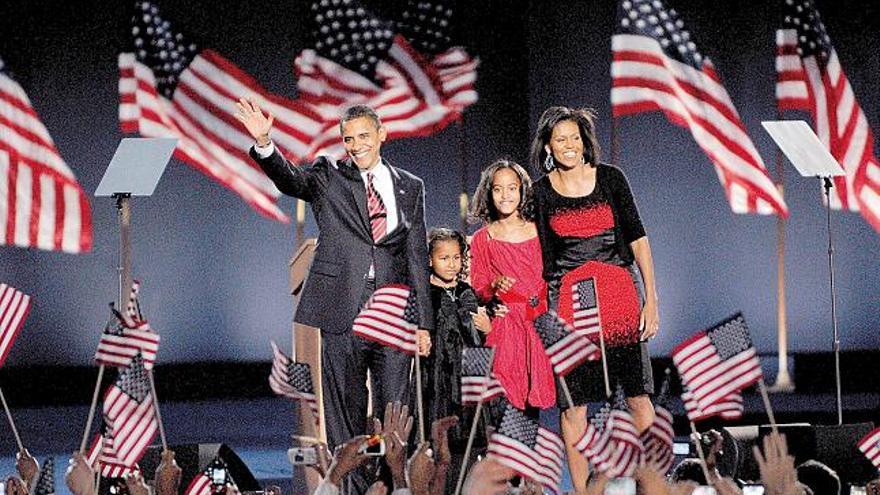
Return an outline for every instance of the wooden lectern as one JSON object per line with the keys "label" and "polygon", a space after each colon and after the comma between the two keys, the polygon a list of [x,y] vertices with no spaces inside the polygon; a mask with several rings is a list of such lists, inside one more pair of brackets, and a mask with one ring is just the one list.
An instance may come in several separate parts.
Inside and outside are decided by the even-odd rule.
{"label": "wooden lectern", "polygon": [[[292,326],[292,336],[293,348],[291,354],[296,361],[309,364],[312,371],[321,427],[316,427],[311,414],[306,406],[300,401],[300,412],[295,430],[302,436],[316,438],[322,442],[326,443],[326,438],[323,402],[322,382],[321,343],[320,329],[300,324],[294,322]],[[304,241],[289,262],[289,285],[293,299],[294,307],[298,304],[313,257],[317,243],[317,239],[309,238]],[[321,479],[314,470],[294,465],[293,474],[294,480],[304,479],[308,488],[308,493],[313,493]]]}

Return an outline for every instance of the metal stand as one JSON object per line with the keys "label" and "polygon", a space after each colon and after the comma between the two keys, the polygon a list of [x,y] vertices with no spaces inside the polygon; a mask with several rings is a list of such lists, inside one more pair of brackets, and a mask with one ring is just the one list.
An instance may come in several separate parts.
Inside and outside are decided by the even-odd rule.
{"label": "metal stand", "polygon": [[834,279],[833,246],[831,223],[831,205],[830,190],[834,186],[830,177],[821,177],[826,198],[828,247],[828,258],[831,306],[831,313],[833,336],[833,351],[835,363],[836,399],[838,421],[838,425],[843,425],[842,400],[841,378],[840,365],[840,339],[836,311],[836,293]]}

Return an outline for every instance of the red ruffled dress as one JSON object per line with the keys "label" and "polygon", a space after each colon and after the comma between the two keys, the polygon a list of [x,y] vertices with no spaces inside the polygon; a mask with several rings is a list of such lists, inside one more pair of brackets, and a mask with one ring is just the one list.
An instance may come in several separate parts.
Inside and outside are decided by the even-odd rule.
{"label": "red ruffled dress", "polygon": [[493,296],[491,284],[500,274],[516,279],[513,288],[502,299],[510,311],[506,316],[492,320],[492,329],[487,338],[486,344],[496,349],[493,371],[505,390],[509,402],[520,410],[529,407],[548,408],[556,405],[555,379],[551,365],[532,323],[529,300],[544,299],[546,288],[542,275],[542,255],[538,237],[520,242],[510,242],[492,239],[486,226],[474,234],[471,245],[471,283],[482,302],[488,302]]}

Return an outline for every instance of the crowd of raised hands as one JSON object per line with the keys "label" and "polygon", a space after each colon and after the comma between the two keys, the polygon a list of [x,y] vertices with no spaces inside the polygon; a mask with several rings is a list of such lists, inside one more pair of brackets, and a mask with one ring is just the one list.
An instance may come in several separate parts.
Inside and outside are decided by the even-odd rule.
{"label": "crowd of raised hands", "polygon": [[[387,404],[382,420],[374,419],[373,432],[384,438],[385,450],[383,456],[385,473],[368,488],[367,495],[443,495],[451,492],[447,477],[457,475],[459,466],[451,466],[452,458],[447,438],[447,431],[458,423],[458,417],[446,417],[435,421],[431,429],[431,441],[420,442],[413,450],[408,443],[414,422],[406,405]],[[709,493],[720,495],[735,495],[744,493],[733,479],[720,475],[716,466],[722,443],[721,434],[711,430],[705,437],[704,461],[687,460],[675,468],[669,476],[645,466],[637,469],[633,479],[638,495],[701,495]],[[784,434],[772,433],[763,438],[763,445],[753,447],[765,495],[829,495],[817,493],[798,480],[794,456],[790,455]],[[348,474],[375,459],[364,451],[370,436],[362,434],[337,447],[332,455],[324,445],[316,445],[317,463],[312,466],[323,478],[313,495],[339,495]],[[499,495],[513,492],[523,495],[538,495],[543,492],[541,486],[526,479],[519,480],[516,489],[511,484],[518,475],[515,471],[490,456],[477,461],[467,474],[461,492],[465,495]],[[164,450],[152,482],[147,483],[140,472],[124,478],[129,495],[176,495],[181,493],[181,469],[175,461],[173,450]],[[66,485],[74,495],[96,495],[96,474],[82,454],[77,452],[70,459],[65,479]],[[17,454],[17,475],[6,479],[6,495],[28,495],[39,474],[38,462],[26,449]],[[574,495],[605,495],[611,481],[601,473],[593,473],[588,486]],[[867,485],[867,495],[880,495],[880,480],[874,480]],[[231,484],[225,488],[225,495],[241,495],[236,487]],[[265,494],[282,495],[279,487],[265,488]]]}

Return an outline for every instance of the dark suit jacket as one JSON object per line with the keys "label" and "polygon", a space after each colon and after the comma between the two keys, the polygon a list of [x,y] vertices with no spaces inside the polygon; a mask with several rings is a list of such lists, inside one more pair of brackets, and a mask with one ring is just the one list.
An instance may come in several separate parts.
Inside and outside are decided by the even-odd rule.
{"label": "dark suit jacket", "polygon": [[378,243],[373,242],[367,208],[365,185],[357,168],[348,160],[337,162],[325,157],[319,157],[311,165],[295,166],[285,159],[277,150],[264,160],[251,149],[251,155],[281,192],[311,203],[319,231],[316,251],[296,313],[295,322],[317,327],[329,333],[343,333],[351,330],[353,319],[357,315],[369,266],[374,263],[376,287],[394,283],[404,283],[415,289],[419,306],[420,328],[433,329],[433,316],[428,288],[428,261],[426,229],[424,219],[424,187],[421,179],[403,170],[389,165],[394,186],[399,221],[397,227]]}

